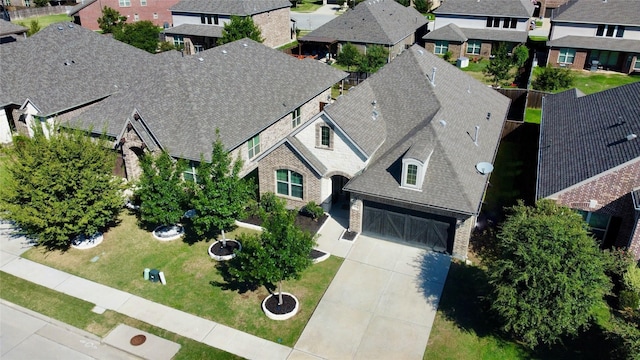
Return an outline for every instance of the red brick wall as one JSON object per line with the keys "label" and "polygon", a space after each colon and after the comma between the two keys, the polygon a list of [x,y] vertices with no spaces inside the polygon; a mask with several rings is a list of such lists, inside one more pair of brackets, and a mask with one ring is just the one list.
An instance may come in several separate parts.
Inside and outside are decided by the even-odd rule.
{"label": "red brick wall", "polygon": [[[566,67],[572,69],[580,70],[584,69],[587,56],[587,50],[576,50],[576,52],[573,64],[570,65]],[[559,67],[558,60],[560,49],[555,48],[549,50],[549,54],[547,63],[554,67]]]}
{"label": "red brick wall", "polygon": [[[636,213],[633,207],[632,199],[630,194],[633,189],[640,186],[640,157],[632,163],[618,170],[597,178],[589,182],[560,193],[557,198],[557,202],[572,208],[620,217],[622,221],[615,246],[622,247],[629,245],[630,250],[634,255],[636,259],[640,259],[640,236],[635,237],[633,242],[629,244],[629,240],[636,225]],[[589,208],[589,200],[597,200],[597,205],[593,208]]]}
{"label": "red brick wall", "polygon": [[[128,7],[119,7],[119,0],[99,0],[83,9],[79,12],[81,25],[86,28],[93,30],[99,30],[97,19],[102,16],[102,8],[105,6],[115,9],[123,16],[128,16],[127,22],[130,23],[134,21],[134,15],[139,14],[139,20],[147,20],[151,21],[158,26],[162,26],[166,22],[172,24],[171,14],[169,8],[179,2],[179,0],[147,0],[147,6],[140,6],[140,0],[130,0],[132,6]],[[154,13],[158,14],[158,19],[153,18]]]}

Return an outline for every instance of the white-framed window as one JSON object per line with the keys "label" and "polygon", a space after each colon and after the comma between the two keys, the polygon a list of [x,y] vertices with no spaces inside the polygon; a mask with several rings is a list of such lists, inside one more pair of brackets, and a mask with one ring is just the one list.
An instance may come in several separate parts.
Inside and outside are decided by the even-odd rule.
{"label": "white-framed window", "polygon": [[591,233],[599,240],[603,241],[606,235],[611,217],[611,216],[604,214],[593,212],[578,210],[578,212],[589,226]]}
{"label": "white-framed window", "polygon": [[622,38],[624,34],[625,28],[625,26],[621,25],[606,25],[602,24],[597,26],[596,35],[598,37],[614,37]]}
{"label": "white-framed window", "polygon": [[193,161],[190,161],[188,166],[187,166],[186,170],[183,171],[183,179],[186,181],[197,183],[197,171],[198,163]]}
{"label": "white-framed window", "polygon": [[635,62],[633,68],[634,69],[640,69],[640,54],[638,54],[637,53]]}
{"label": "white-framed window", "polygon": [[173,38],[174,45],[177,49],[181,49],[184,45],[184,37],[181,35],[174,35]]}
{"label": "white-framed window", "polygon": [[158,19],[158,13],[153,13],[153,19]]}
{"label": "white-framed window", "polygon": [[469,40],[467,43],[467,47],[466,52],[469,54],[479,55],[480,53],[481,43],[483,43],[479,40]]}
{"label": "white-framed window", "polygon": [[140,5],[143,6],[147,6],[147,0],[140,0]]}
{"label": "white-framed window", "polygon": [[122,7],[130,7],[131,5],[131,0],[119,0],[119,6]]}
{"label": "white-framed window", "polygon": [[414,164],[408,164],[407,167],[406,179],[406,183],[409,185],[413,185],[413,186],[417,185],[417,180],[418,166]]}
{"label": "white-framed window", "polygon": [[259,135],[256,135],[256,136],[252,138],[247,142],[248,148],[248,155],[250,159],[259,154],[261,150],[260,149],[260,139]]}
{"label": "white-framed window", "polygon": [[303,175],[300,174],[294,171],[284,169],[280,169],[276,171],[276,192],[279,194],[298,198],[303,199]]}
{"label": "white-framed window", "polygon": [[558,59],[558,63],[563,64],[573,64],[575,56],[576,50],[567,48],[561,48],[559,54]]}
{"label": "white-framed window", "polygon": [[134,14],[134,21],[139,21],[139,14]]}
{"label": "white-framed window", "polygon": [[292,128],[295,128],[300,125],[301,121],[301,107],[297,107],[292,113]]}
{"label": "white-framed window", "polygon": [[415,190],[421,191],[423,181],[424,177],[425,165],[421,162],[415,159],[410,158],[402,159],[402,166],[401,187],[407,188]]}
{"label": "white-framed window", "polygon": [[440,55],[444,55],[448,50],[448,41],[436,41],[435,43],[434,54]]}
{"label": "white-framed window", "polygon": [[330,145],[330,139],[331,129],[327,126],[322,126],[321,129],[321,145],[324,146],[329,147]]}

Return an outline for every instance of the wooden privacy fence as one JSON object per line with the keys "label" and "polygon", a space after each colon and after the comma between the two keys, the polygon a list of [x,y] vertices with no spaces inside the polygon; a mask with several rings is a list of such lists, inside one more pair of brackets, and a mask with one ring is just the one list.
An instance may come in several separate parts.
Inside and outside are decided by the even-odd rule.
{"label": "wooden privacy fence", "polygon": [[71,6],[48,6],[44,7],[31,7],[12,11],[8,11],[12,21],[19,20],[31,17],[38,16],[52,15],[63,14],[72,8]]}
{"label": "wooden privacy fence", "polygon": [[516,121],[523,121],[526,108],[531,108],[540,109],[542,106],[542,98],[549,93],[541,91],[535,90],[517,89],[501,88],[496,90],[511,99],[511,103],[507,117],[507,120]]}

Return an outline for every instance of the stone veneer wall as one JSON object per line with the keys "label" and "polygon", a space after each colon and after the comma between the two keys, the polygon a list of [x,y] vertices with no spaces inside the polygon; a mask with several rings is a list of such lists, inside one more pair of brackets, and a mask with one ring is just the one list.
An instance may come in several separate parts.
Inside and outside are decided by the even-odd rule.
{"label": "stone veneer wall", "polygon": [[[557,197],[551,197],[561,204],[576,209],[621,217],[622,221],[615,246],[622,247],[628,247],[636,259],[640,259],[640,236],[634,236],[633,242],[629,243],[637,221],[637,216],[632,203],[631,191],[640,186],[640,157],[633,162],[612,172],[597,177],[590,181],[561,192]],[[597,204],[594,208],[589,207],[590,200],[596,200]]]}
{"label": "stone veneer wall", "polygon": [[[314,201],[321,204],[320,194],[321,188],[321,177],[316,174],[310,169],[306,165],[300,157],[292,151],[287,144],[283,144],[261,160],[258,170],[259,174],[259,182],[260,194],[267,192],[273,192],[278,196],[285,199],[289,207],[296,208],[300,208],[310,201]],[[276,194],[276,170],[285,169],[297,172],[303,176],[303,199]]]}
{"label": "stone veneer wall", "polygon": [[274,48],[288,43],[292,41],[291,35],[290,12],[289,7],[254,15],[252,18],[254,22],[260,29],[265,45]]}
{"label": "stone veneer wall", "polygon": [[142,168],[141,168],[138,156],[133,150],[133,148],[145,149],[144,143],[133,128],[127,128],[123,134],[124,142],[121,149],[123,158],[125,165],[126,175],[128,181],[138,180],[142,173]]}

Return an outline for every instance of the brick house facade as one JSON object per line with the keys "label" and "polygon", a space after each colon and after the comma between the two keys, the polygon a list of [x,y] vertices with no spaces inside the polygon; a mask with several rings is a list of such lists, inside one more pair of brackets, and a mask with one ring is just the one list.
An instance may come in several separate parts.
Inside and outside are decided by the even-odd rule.
{"label": "brick house facade", "polygon": [[172,24],[171,13],[168,9],[180,0],[96,0],[88,2],[88,5],[82,4],[77,6],[71,10],[70,14],[74,19],[74,23],[95,31],[100,30],[97,19],[102,17],[102,10],[105,6],[116,10],[122,15],[126,17],[128,23],[147,20],[162,28],[166,24]]}

